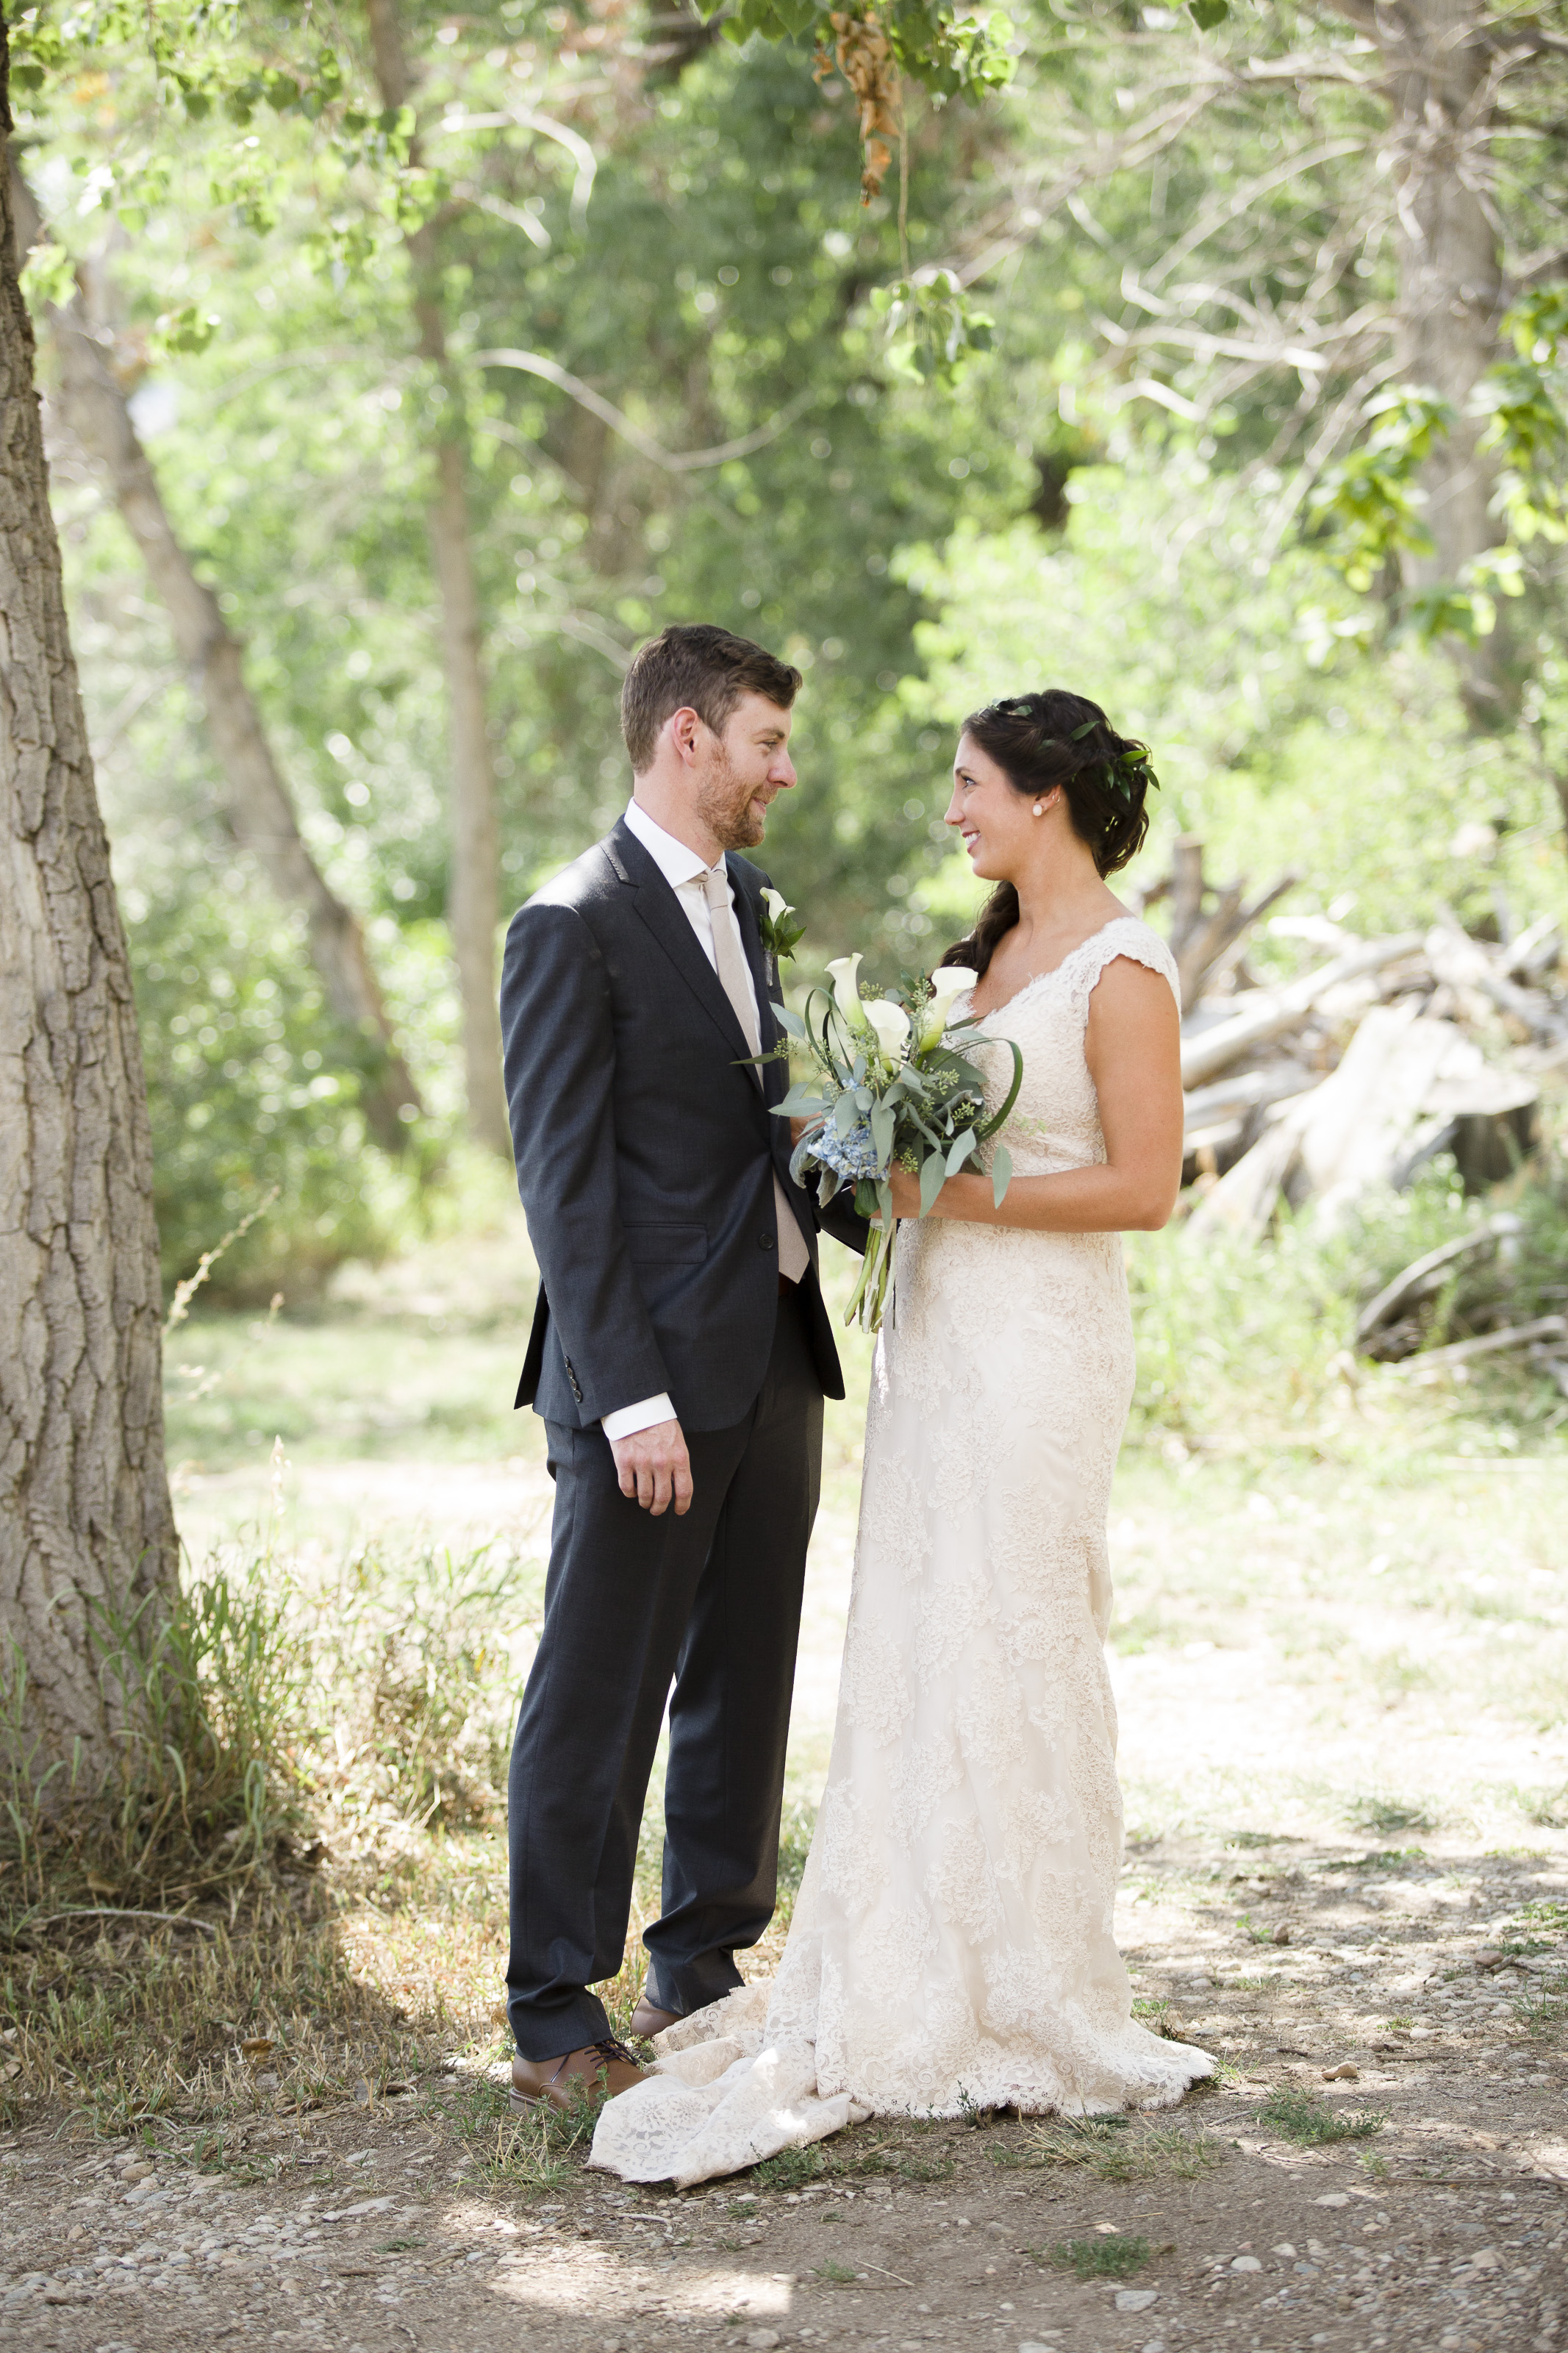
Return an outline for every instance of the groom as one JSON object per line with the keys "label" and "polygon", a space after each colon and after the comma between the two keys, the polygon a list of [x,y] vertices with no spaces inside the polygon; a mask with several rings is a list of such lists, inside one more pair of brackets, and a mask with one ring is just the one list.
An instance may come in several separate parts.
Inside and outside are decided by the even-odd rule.
{"label": "groom", "polygon": [[[823,1399],[844,1389],[818,1281],[814,1203],[789,1177],[790,1123],[769,1114],[788,1084],[782,1064],[746,1061],[775,1043],[776,970],[762,942],[760,871],[736,853],[761,843],[770,803],[796,782],[787,748],[800,672],[721,628],[673,626],[637,654],[624,681],[622,723],[635,778],[632,802],[608,835],[519,910],[509,933],[500,995],[505,1068],[518,1177],[542,1282],[518,1398],[544,1419],[555,1498],[542,1635],[521,1704],[510,1778],[510,1945],[508,1978],[514,2102],[567,2105],[584,2090],[624,2091],[640,2073],[589,1987],[621,1968],[644,1799],[667,1703],[670,1715],[661,1917],[646,1931],[650,1967],[631,2031],[651,2036],[740,1984],[733,1951],[755,1944],[773,1915],[785,1746],[807,1544],[818,1501]],[[846,1240],[863,1248],[864,1227],[828,1212]]]}

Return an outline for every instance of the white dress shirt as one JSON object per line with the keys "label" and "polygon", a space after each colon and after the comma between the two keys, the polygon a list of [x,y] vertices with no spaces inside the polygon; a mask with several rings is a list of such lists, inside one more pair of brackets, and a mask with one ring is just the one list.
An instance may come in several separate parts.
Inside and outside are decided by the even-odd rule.
{"label": "white dress shirt", "polygon": [[[717,972],[712,914],[704,887],[708,870],[698,854],[658,825],[633,797],[626,808],[625,820],[668,881],[710,966]],[[676,1416],[674,1405],[666,1392],[604,1416],[601,1423],[607,1440],[615,1440]],[[757,1011],[755,988],[733,914],[733,894],[722,857],[714,871],[721,877],[730,908],[726,918],[735,929],[754,1015]],[[793,1214],[774,1176],[776,1209],[780,1217]]]}

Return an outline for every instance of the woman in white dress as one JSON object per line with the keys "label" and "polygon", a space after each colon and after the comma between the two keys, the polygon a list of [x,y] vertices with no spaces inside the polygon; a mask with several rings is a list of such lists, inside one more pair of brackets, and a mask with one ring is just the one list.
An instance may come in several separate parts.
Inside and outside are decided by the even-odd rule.
{"label": "woman in white dress", "polygon": [[[879,1340],[871,1386],[858,1535],[833,1752],[815,1837],[777,1979],[741,1989],[660,2036],[655,2072],[602,2109],[592,2159],[630,2179],[692,2182],[737,2169],[871,2113],[935,2116],[994,2106],[1078,2115],[1174,2103],[1214,2063],[1138,2025],[1111,1929],[1121,1830],[1114,1706],[1102,1650],[1111,1605],[1105,1529],[1110,1481],[1133,1386],[1132,1333],[1119,1234],[1165,1223],[1179,1188],[1183,1128],[1177,978],[1169,950],[1106,887],[1145,837],[1148,757],[1084,698],[1055,689],[989,706],[964,723],[946,822],[962,835],[974,873],[996,884],[971,935],[943,957],[977,976],[953,1011],[1022,1049],[1023,1085],[1004,1133],[1016,1172],[1000,1209],[987,1176],[950,1179],[922,1221],[913,1179],[897,1180],[896,1317]],[[975,1050],[999,1104],[1014,1060],[1001,1044]]]}

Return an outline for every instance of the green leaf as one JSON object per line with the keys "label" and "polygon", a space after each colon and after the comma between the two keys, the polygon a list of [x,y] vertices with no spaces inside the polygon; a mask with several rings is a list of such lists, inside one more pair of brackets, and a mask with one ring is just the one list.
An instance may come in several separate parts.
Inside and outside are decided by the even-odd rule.
{"label": "green leaf", "polygon": [[806,1041],[808,1034],[804,1021],[786,1007],[775,1003],[772,1007],[775,1018],[789,1036],[803,1043]]}
{"label": "green leaf", "polygon": [[922,1163],[920,1174],[921,1218],[927,1215],[946,1180],[947,1172],[944,1156],[939,1150],[929,1155]]}
{"label": "green leaf", "polygon": [[1195,25],[1200,31],[1209,31],[1225,20],[1229,12],[1229,0],[1189,0],[1190,12]]}
{"label": "green leaf", "polygon": [[994,1206],[1000,1208],[1005,1195],[1013,1172],[1011,1156],[1005,1145],[997,1145],[993,1155],[992,1170]]}
{"label": "green leaf", "polygon": [[973,1147],[972,1132],[965,1128],[956,1138],[946,1155],[945,1175],[950,1177],[957,1174],[960,1169],[972,1154]]}
{"label": "green leaf", "polygon": [[836,1132],[840,1138],[846,1136],[856,1124],[860,1115],[854,1092],[846,1091],[838,1099],[834,1110],[833,1120]]}
{"label": "green leaf", "polygon": [[872,1109],[869,1123],[874,1146],[878,1155],[879,1166],[886,1167],[893,1148],[896,1123],[894,1112],[889,1104],[884,1103]]}
{"label": "green leaf", "polygon": [[775,1115],[808,1115],[826,1114],[827,1108],[826,1099],[811,1088],[809,1082],[801,1081],[794,1082],[779,1104],[773,1107]]}

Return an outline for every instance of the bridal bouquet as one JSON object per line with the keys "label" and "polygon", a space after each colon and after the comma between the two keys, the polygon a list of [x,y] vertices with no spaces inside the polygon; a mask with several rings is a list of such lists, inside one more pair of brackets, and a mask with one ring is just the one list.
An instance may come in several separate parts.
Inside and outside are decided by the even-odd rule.
{"label": "bridal bouquet", "polygon": [[[792,1158],[792,1176],[802,1185],[815,1169],[824,1206],[846,1185],[853,1185],[857,1209],[881,1223],[872,1226],[862,1271],[845,1319],[875,1333],[891,1306],[895,1232],[890,1177],[894,1166],[920,1178],[920,1216],[924,1217],[944,1181],[967,1166],[982,1168],[980,1148],[1006,1120],[1023,1079],[1021,1050],[1008,1039],[1015,1072],[1005,1102],[995,1114],[985,1117],[984,1073],[952,1041],[968,1032],[967,1045],[985,1044],[973,1018],[949,1025],[952,1003],[977,977],[969,969],[949,965],[910,991],[861,999],[858,979],[860,954],[829,963],[834,990],[812,989],[802,1016],[775,1005],[781,1025],[810,1057],[816,1076],[794,1084],[773,1115],[805,1117],[807,1124]],[[1012,1176],[1011,1156],[998,1145],[989,1165],[998,1206]]]}

